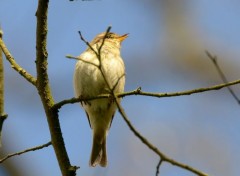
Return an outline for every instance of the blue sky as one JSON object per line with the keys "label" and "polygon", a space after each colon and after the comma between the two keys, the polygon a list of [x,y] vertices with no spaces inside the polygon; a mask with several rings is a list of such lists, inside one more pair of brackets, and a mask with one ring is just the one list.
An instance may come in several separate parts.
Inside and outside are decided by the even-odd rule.
{"label": "blue sky", "polygon": [[[240,13],[238,8],[240,4],[237,0],[230,1],[218,0],[188,1],[184,0],[178,1],[133,0],[129,1],[125,0],[69,1],[50,1],[49,14],[48,46],[49,60],[49,76],[53,95],[56,102],[73,97],[72,79],[75,61],[66,59],[67,53],[76,56],[85,50],[86,46],[81,41],[77,31],[81,30],[87,40],[92,40],[96,34],[105,31],[108,25],[112,25],[112,31],[121,34],[130,33],[129,37],[123,44],[121,53],[126,65],[126,92],[141,86],[144,91],[163,92],[180,91],[209,86],[222,83],[213,65],[204,53],[206,49],[218,56],[218,61],[229,80],[239,79]],[[240,171],[238,164],[240,160],[239,149],[240,107],[225,89],[189,96],[157,99],[148,97],[133,96],[124,98],[122,104],[130,119],[138,130],[162,151],[172,158],[201,170],[211,175],[226,176],[224,175],[238,176]],[[91,148],[91,132],[84,112],[78,104],[64,106],[60,111],[60,121],[68,153],[72,164],[82,166],[77,175],[135,175],[142,176],[155,174],[155,168],[158,162],[158,157],[136,138],[128,128],[118,113],[115,117],[108,138],[108,147],[109,165],[106,169],[98,168],[89,168],[88,164]],[[3,130],[3,147],[7,154],[48,142],[50,137],[44,112],[36,89],[10,68],[9,62],[5,62],[6,86],[6,111],[9,115]],[[4,34],[4,40],[8,48],[19,64],[32,74],[36,76],[35,63],[36,19],[35,15],[37,2],[28,0],[23,1],[1,0],[0,5],[0,21]],[[25,175],[61,175],[59,170],[52,147],[30,153],[11,159],[19,166],[23,168]],[[171,176],[190,176],[194,174],[168,164],[163,164],[160,175]],[[233,86],[234,90],[239,94],[239,86]]]}

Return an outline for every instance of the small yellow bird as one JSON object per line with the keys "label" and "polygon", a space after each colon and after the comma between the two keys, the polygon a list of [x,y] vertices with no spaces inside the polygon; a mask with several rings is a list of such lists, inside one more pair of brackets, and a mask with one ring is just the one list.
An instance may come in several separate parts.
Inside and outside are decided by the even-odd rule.
{"label": "small yellow bird", "polygon": [[[81,97],[86,98],[91,97],[95,97],[101,94],[106,94],[111,92],[118,93],[124,92],[125,78],[125,66],[120,54],[121,42],[127,38],[129,34],[120,35],[110,32],[106,33],[104,32],[97,35],[90,43],[91,47],[96,51],[98,51],[98,49],[101,45],[104,38],[104,45],[103,45],[100,53],[101,57],[101,61],[99,63],[99,59],[89,46],[79,57],[80,59],[76,64],[74,76],[74,85],[75,93],[76,97]],[[106,138],[111,125],[112,120],[114,116],[117,107],[112,99],[104,98],[106,99],[99,99],[93,100],[86,102],[81,103],[87,115],[90,126],[93,132],[93,140],[91,157],[89,162],[90,166],[94,167],[99,164],[100,166],[104,167],[108,166],[107,165]],[[101,69],[105,76],[105,80],[99,68],[95,65],[101,64]],[[106,80],[108,83],[107,85]]]}

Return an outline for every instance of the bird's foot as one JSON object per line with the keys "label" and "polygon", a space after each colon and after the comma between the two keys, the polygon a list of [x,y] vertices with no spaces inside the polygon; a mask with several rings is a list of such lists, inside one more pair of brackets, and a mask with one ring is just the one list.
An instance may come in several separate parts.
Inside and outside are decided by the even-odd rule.
{"label": "bird's foot", "polygon": [[91,106],[91,105],[90,101],[86,100],[88,98],[83,96],[83,95],[80,95],[79,98],[80,98],[80,102],[83,107],[83,105],[87,105]]}

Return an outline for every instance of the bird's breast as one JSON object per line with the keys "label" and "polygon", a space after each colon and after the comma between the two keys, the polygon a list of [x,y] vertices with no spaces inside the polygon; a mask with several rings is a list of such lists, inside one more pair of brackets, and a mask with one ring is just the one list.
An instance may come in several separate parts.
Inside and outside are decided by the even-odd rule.
{"label": "bird's breast", "polygon": [[[86,62],[79,60],[76,65],[74,78],[75,90],[77,96],[85,96],[87,97],[92,96],[96,96],[100,94],[109,93],[109,88],[108,86],[109,84],[112,90],[113,87],[115,92],[122,92],[124,88],[125,81],[125,77],[124,75],[125,71],[124,64],[120,56],[118,56],[113,53],[108,52],[104,52],[101,56],[101,62],[99,62],[99,59],[95,56],[91,54],[84,54],[82,58],[83,60],[87,60],[89,62]],[[101,64],[100,68],[95,65],[91,64],[91,63],[98,64],[102,63]],[[104,75],[106,79],[103,78],[103,73]],[[102,71],[101,73],[100,69],[101,67]],[[108,83],[107,85],[106,81],[107,79]]]}

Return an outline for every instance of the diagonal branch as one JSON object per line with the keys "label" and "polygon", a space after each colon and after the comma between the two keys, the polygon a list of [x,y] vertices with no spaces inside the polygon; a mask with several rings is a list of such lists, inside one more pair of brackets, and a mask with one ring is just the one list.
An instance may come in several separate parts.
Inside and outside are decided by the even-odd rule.
{"label": "diagonal branch", "polygon": [[97,55],[99,60],[101,61],[101,50],[105,42],[105,40],[112,27],[110,26],[109,26],[106,31],[101,44],[99,48],[98,49],[98,55]]}
{"label": "diagonal branch", "polygon": [[[217,59],[217,57],[210,54],[210,52],[206,51],[206,54],[210,59],[213,63],[217,70],[217,71],[221,78],[224,83],[227,83],[228,81],[225,75],[222,70],[218,64]],[[240,100],[236,94],[234,92],[231,87],[227,87],[229,91],[234,98],[238,103],[239,104],[240,104]]]}
{"label": "diagonal branch", "polygon": [[98,55],[97,51],[95,51],[88,41],[86,41],[82,35],[81,31],[78,31],[79,35],[80,35],[80,39],[93,51],[96,55]]}
{"label": "diagonal branch", "polygon": [[[168,157],[160,151],[159,152],[158,148],[153,145],[137,131],[131,123],[128,118],[124,110],[118,101],[115,101],[119,111],[123,118],[127,124],[128,126],[135,135],[147,146],[160,157],[161,157],[161,160],[172,164],[173,165],[174,165],[187,170],[192,172],[200,176],[206,176],[208,175],[204,173],[187,165],[183,164],[172,159]],[[117,98],[116,96],[115,98]]]}
{"label": "diagonal branch", "polygon": [[97,66],[103,77],[103,78],[109,89],[110,91],[111,89],[111,87],[109,83],[106,78],[104,71],[102,67],[101,51],[101,50],[105,42],[107,36],[111,29],[111,26],[109,26],[106,31],[104,37],[103,37],[101,45],[99,46],[97,51],[91,46],[89,42],[85,40],[80,31],[79,32],[81,40],[93,51],[98,59],[99,63],[99,65],[98,65],[92,64],[96,66]]}
{"label": "diagonal branch", "polygon": [[51,145],[51,142],[48,142],[48,143],[38,146],[31,148],[18,152],[12,154],[8,154],[8,155],[1,159],[0,158],[0,163],[2,163],[6,160],[14,156],[23,154],[29,152],[38,150],[42,149]]}
{"label": "diagonal branch", "polygon": [[5,55],[7,60],[10,62],[12,68],[15,70],[28,81],[32,84],[35,85],[36,85],[36,78],[35,78],[29,73],[19,65],[17,63],[7,48],[5,44],[1,38],[0,39],[0,47]]}

